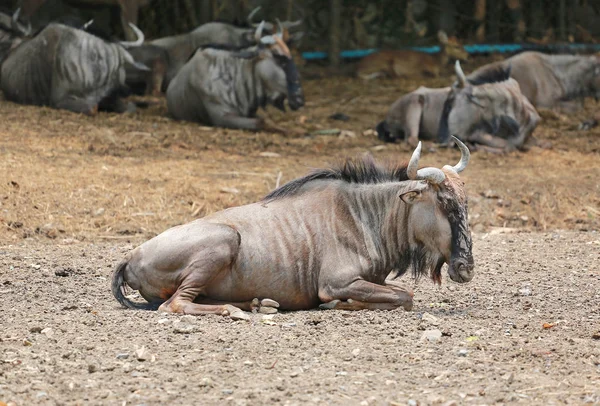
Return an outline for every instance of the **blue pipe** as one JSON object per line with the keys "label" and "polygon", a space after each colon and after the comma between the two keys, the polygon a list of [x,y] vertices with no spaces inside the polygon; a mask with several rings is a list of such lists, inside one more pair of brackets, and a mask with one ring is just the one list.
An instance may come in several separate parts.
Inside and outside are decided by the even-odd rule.
{"label": "blue pipe", "polygon": [[[526,50],[553,51],[574,51],[579,50],[596,51],[600,51],[600,44],[594,44],[577,43],[573,44],[555,44],[549,45],[527,44],[479,44],[465,45],[464,48],[470,54],[495,53],[513,53]],[[341,58],[352,59],[361,58],[378,51],[378,49],[363,49],[359,50],[345,50],[340,52]],[[306,60],[319,60],[328,58],[327,52],[316,51],[314,52],[303,52],[302,57]],[[420,52],[431,54],[440,52],[440,46],[427,46],[423,47],[409,47],[404,49],[414,50]]]}

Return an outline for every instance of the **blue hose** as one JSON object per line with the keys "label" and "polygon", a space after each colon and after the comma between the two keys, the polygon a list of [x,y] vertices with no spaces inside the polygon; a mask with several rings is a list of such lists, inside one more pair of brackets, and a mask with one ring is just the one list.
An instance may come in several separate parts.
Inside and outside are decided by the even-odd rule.
{"label": "blue hose", "polygon": [[[589,52],[593,52],[600,51],[600,44],[594,44],[576,43],[574,44],[553,44],[549,45],[527,44],[479,44],[465,45],[464,49],[471,55],[491,53],[515,53],[521,51],[527,51],[566,52],[584,51]],[[362,58],[368,55],[378,51],[378,49],[362,49],[360,50],[345,50],[340,53],[341,58],[350,59]],[[306,60],[319,60],[328,58],[327,52],[315,51],[317,52],[303,52],[302,57]],[[440,52],[440,46],[428,46],[424,47],[409,47],[404,49],[414,50],[420,52],[431,54]]]}

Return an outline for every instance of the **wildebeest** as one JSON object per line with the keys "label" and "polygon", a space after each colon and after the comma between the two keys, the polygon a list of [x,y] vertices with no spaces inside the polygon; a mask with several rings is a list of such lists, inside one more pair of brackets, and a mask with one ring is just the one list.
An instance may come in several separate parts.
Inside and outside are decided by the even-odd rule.
{"label": "wildebeest", "polygon": [[[204,24],[185,34],[165,37],[149,41],[140,48],[132,50],[132,54],[136,60],[149,66],[158,66],[157,73],[153,75],[151,83],[146,84],[146,89],[152,89],[156,93],[157,89],[166,90],[170,82],[198,48],[209,46],[217,46],[233,48],[242,48],[251,46],[255,44],[255,29],[258,25],[252,21],[253,16],[261,9],[257,7],[247,17],[249,27],[238,27],[228,23],[218,22],[211,22]],[[298,41],[302,33],[289,34],[289,30],[297,27],[302,23],[301,19],[293,21],[285,21],[281,23],[286,35],[291,37],[284,40],[288,43],[292,41]],[[140,81],[139,75],[128,75],[127,83],[133,87],[139,85]],[[263,27],[269,35],[273,33],[273,24],[265,23]],[[159,76],[161,71],[165,71],[164,77]]]}
{"label": "wildebeest", "polygon": [[255,40],[258,45],[233,51],[210,48],[199,49],[172,81],[167,90],[167,104],[170,113],[175,119],[200,122],[206,125],[222,127],[258,130],[263,128],[264,122],[255,116],[259,107],[265,107],[267,102],[284,111],[286,96],[291,109],[295,110],[304,105],[304,98],[298,72],[292,58],[289,50],[280,33],[262,37],[262,25],[255,31]]}
{"label": "wildebeest", "polygon": [[464,60],[468,59],[468,54],[460,43],[454,38],[450,38],[441,30],[438,34],[441,50],[437,55],[432,55],[412,50],[384,50],[368,55],[359,61],[357,69],[357,76],[367,80],[376,78],[381,76],[385,76],[393,78],[398,77],[407,77],[427,75],[438,77],[441,70],[445,68],[450,60]]}
{"label": "wildebeest", "polygon": [[[415,277],[428,274],[435,282],[441,283],[441,268],[447,262],[449,278],[458,283],[469,282],[475,275],[464,185],[458,174],[466,168],[469,160],[469,149],[457,139],[462,158],[456,166],[417,169],[422,147],[419,143],[408,164],[384,167],[367,158],[349,160],[340,167],[316,171],[276,189],[259,202],[221,211],[190,223],[174,227],[146,242],[128,254],[115,270],[112,282],[112,293],[123,306],[135,309],[157,309],[170,313],[240,315],[240,311],[263,307],[291,310],[308,309],[317,307],[346,310],[412,308],[412,294],[386,279],[390,275],[398,277],[411,269]],[[138,291],[148,303],[136,303],[125,297],[126,285]]]}
{"label": "wildebeest", "polygon": [[519,89],[519,84],[509,77],[510,70],[496,71],[494,76],[487,77],[483,83],[472,84],[467,81],[457,60],[455,68],[459,83],[454,87],[435,89],[420,87],[415,91],[403,96],[393,103],[384,121],[380,122],[377,128],[379,138],[385,141],[392,142],[397,139],[403,139],[413,146],[418,142],[419,137],[437,140],[442,143],[447,143],[449,134],[459,134],[463,141],[477,145],[481,148],[494,152],[507,152],[516,148],[521,149],[533,142],[532,133],[540,120],[539,114]]}
{"label": "wildebeest", "polygon": [[[82,30],[55,23],[51,23],[31,38],[15,38],[16,47],[10,51],[1,68],[0,85],[5,96],[8,100],[23,104],[44,105],[86,114],[93,114],[99,109],[121,112],[134,108],[131,104],[127,105],[120,98],[125,90],[125,63],[135,65],[140,69],[148,68],[135,62],[122,44],[107,42]],[[140,38],[136,44],[143,40],[143,33],[133,25]],[[124,45],[133,45],[127,41]]]}
{"label": "wildebeest", "polygon": [[493,75],[495,71],[510,69],[511,75],[519,84],[522,92],[536,108],[551,108],[556,107],[571,110],[578,108],[585,97],[593,97],[597,99],[600,95],[600,58],[594,55],[588,56],[566,55],[548,55],[537,52],[523,52],[505,60],[492,63],[479,68],[466,77],[468,81],[476,82],[482,77]]}

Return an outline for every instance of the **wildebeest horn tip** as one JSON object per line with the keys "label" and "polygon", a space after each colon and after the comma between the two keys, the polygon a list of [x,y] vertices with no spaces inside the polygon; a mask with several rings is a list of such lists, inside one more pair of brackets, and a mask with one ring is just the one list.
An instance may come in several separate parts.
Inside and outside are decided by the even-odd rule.
{"label": "wildebeest horn tip", "polygon": [[469,162],[470,158],[470,152],[467,146],[459,139],[456,136],[452,135],[451,138],[457,145],[461,152],[461,158],[458,164],[454,166],[446,165],[444,168],[451,169],[457,173],[461,172],[465,169]]}
{"label": "wildebeest horn tip", "polygon": [[133,30],[137,37],[138,38],[134,41],[121,41],[120,44],[125,47],[136,47],[142,45],[145,39],[145,37],[142,31],[134,24],[130,22],[128,24],[131,29]]}
{"label": "wildebeest horn tip", "polygon": [[414,151],[407,167],[407,172],[408,178],[412,180],[416,180],[417,178],[417,174],[418,164],[420,157],[422,145],[421,141],[419,141],[417,146]]}
{"label": "wildebeest horn tip", "polygon": [[460,65],[460,61],[456,59],[455,66],[455,72],[457,76],[457,78],[459,82],[460,87],[464,87],[466,85],[467,81],[466,77]]}

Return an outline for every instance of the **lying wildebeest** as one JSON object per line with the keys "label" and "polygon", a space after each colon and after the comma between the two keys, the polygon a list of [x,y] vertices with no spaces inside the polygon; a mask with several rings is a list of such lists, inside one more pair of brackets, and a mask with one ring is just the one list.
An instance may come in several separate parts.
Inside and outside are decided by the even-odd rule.
{"label": "lying wildebeest", "polygon": [[233,51],[210,48],[200,49],[180,71],[172,81],[167,90],[167,103],[169,111],[174,118],[181,120],[194,121],[213,126],[257,130],[264,128],[263,120],[255,117],[259,107],[264,107],[268,101],[278,108],[285,111],[284,99],[287,97],[290,108],[295,110],[304,105],[304,98],[298,72],[280,32],[274,35],[262,36],[262,26],[258,26],[255,35],[256,46]]}
{"label": "lying wildebeest", "polygon": [[573,110],[581,106],[584,97],[593,97],[597,99],[600,95],[600,58],[594,55],[590,56],[562,55],[548,55],[537,52],[523,52],[505,60],[484,65],[466,77],[471,82],[478,82],[480,78],[493,75],[495,71],[510,69],[511,75],[519,84],[522,92],[536,108],[551,108],[555,107]]}
{"label": "lying wildebeest", "polygon": [[[239,309],[250,310],[261,306],[286,310],[310,309],[317,307],[346,310],[412,308],[412,293],[385,280],[389,275],[399,276],[411,269],[415,277],[429,273],[434,282],[441,283],[441,268],[447,262],[449,278],[458,283],[469,282],[475,274],[464,184],[457,175],[469,164],[469,149],[455,138],[461,150],[461,161],[455,166],[417,169],[422,147],[419,143],[408,164],[384,168],[368,158],[350,160],[340,167],[316,171],[276,189],[259,202],[222,211],[184,225],[173,227],[136,248],[117,267],[113,276],[112,291],[119,303],[133,309],[158,309],[165,312],[193,314],[240,314]],[[135,303],[125,297],[126,285],[140,292],[149,303]]]}
{"label": "lying wildebeest", "polygon": [[473,85],[467,81],[457,60],[455,68],[458,79],[458,85],[452,88],[433,89],[422,87],[400,98],[392,104],[385,120],[377,124],[378,138],[391,143],[396,139],[403,139],[413,146],[418,142],[419,137],[434,139],[442,143],[447,143],[449,134],[459,134],[463,141],[474,144],[492,152],[507,152],[516,148],[521,149],[535,141],[531,135],[540,120],[538,113],[528,100],[521,94],[518,83],[509,77],[510,70],[494,72],[494,76],[479,79],[483,82]]}
{"label": "lying wildebeest", "polygon": [[[242,48],[251,46],[255,44],[255,28],[237,27],[231,24],[220,22],[209,22],[196,28],[189,33],[161,38],[150,41],[146,45],[161,48],[167,52],[167,58],[162,57],[155,48],[144,47],[135,52],[137,60],[149,66],[160,57],[167,66],[162,83],[153,82],[148,88],[154,89],[159,88],[166,89],[173,78],[186,63],[198,48],[208,46],[219,46],[235,48]],[[301,20],[285,21],[281,23],[287,34],[289,29],[297,27],[301,24]],[[248,25],[255,26],[251,19],[261,7],[257,7],[248,16]],[[269,34],[273,33],[273,24],[265,23],[262,27],[266,27]],[[296,40],[300,37],[296,35],[289,40]]]}
{"label": "lying wildebeest", "polygon": [[120,98],[125,90],[125,64],[137,65],[139,69],[148,69],[143,65],[136,63],[123,46],[135,45],[143,41],[143,34],[137,27],[132,26],[140,37],[136,43],[109,43],[82,30],[55,23],[51,23],[31,38],[14,38],[13,48],[6,58],[1,68],[0,85],[5,96],[8,100],[23,104],[44,105],[86,114],[94,114],[98,109],[121,112],[135,108],[132,104],[127,105]]}

